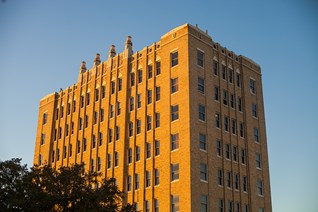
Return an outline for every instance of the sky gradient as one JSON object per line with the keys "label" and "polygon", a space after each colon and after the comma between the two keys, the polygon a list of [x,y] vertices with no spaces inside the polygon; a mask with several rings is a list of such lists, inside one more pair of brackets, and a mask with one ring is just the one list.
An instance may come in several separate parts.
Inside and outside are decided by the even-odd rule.
{"label": "sky gradient", "polygon": [[160,40],[160,37],[172,29],[185,23],[196,24],[203,30],[208,30],[212,39],[236,53],[249,57],[259,64],[262,70],[270,170],[273,211],[282,212],[313,212],[318,211],[318,156],[317,152],[318,148],[318,106],[318,2],[314,0],[270,0],[266,1],[236,0],[221,1],[213,0],[199,1],[151,1],[139,0],[135,1],[77,0],[8,0],[0,2],[0,87],[1,91],[0,118],[0,160],[7,160],[13,157],[21,157],[24,163],[32,166],[38,113],[39,100],[48,94],[76,83],[81,61],[86,61],[88,68],[92,67],[95,54],[100,52],[102,61],[106,60],[110,44],[116,45],[117,52],[122,52],[127,34],[132,36],[134,52],[140,50],[144,47]]}

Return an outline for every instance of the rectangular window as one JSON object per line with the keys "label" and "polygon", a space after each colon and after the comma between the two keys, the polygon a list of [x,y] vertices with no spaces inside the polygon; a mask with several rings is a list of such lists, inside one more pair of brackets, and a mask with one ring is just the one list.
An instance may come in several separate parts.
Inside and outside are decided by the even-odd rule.
{"label": "rectangular window", "polygon": [[129,110],[132,111],[134,110],[134,97],[130,97],[129,104]]}
{"label": "rectangular window", "polygon": [[90,103],[90,93],[87,93],[86,96],[86,105],[89,105]]}
{"label": "rectangular window", "polygon": [[147,67],[148,75],[148,79],[151,79],[153,75],[153,69],[152,65],[148,65]]}
{"label": "rectangular window", "polygon": [[214,100],[219,101],[220,96],[219,91],[219,87],[215,86],[214,89]]}
{"label": "rectangular window", "polygon": [[232,201],[228,201],[228,212],[233,212],[233,202]]}
{"label": "rectangular window", "polygon": [[171,198],[171,212],[179,212],[179,195],[172,195]]}
{"label": "rectangular window", "polygon": [[122,89],[122,79],[120,78],[118,78],[118,91],[121,91]]}
{"label": "rectangular window", "polygon": [[176,150],[174,149],[178,149],[179,145],[179,135],[178,133],[176,134],[171,134],[170,138],[171,136],[171,151]]}
{"label": "rectangular window", "polygon": [[218,185],[222,186],[223,184],[223,172],[220,168],[218,171]]}
{"label": "rectangular window", "polygon": [[160,154],[160,141],[159,140],[155,140],[155,156],[161,155]]}
{"label": "rectangular window", "polygon": [[116,141],[120,139],[120,128],[121,127],[117,126],[115,128],[115,139]]}
{"label": "rectangular window", "polygon": [[94,111],[93,116],[93,124],[96,124],[98,119],[98,112]]}
{"label": "rectangular window", "polygon": [[89,123],[89,119],[88,115],[85,115],[85,128],[87,128]]}
{"label": "rectangular window", "polygon": [[230,144],[225,144],[226,158],[226,159],[230,159],[230,155],[231,157],[230,152]]}
{"label": "rectangular window", "polygon": [[237,123],[235,119],[233,119],[231,120],[232,124],[231,122],[232,132],[232,134],[236,135],[237,129]]}
{"label": "rectangular window", "polygon": [[65,145],[63,148],[63,158],[64,160],[67,156],[67,147]]}
{"label": "rectangular window", "polygon": [[140,134],[141,132],[141,120],[137,119],[136,126],[136,130],[137,132],[135,133]]}
{"label": "rectangular window", "polygon": [[222,79],[225,80],[226,80],[226,68],[223,64],[222,66]]}
{"label": "rectangular window", "polygon": [[220,140],[216,140],[216,144],[217,156],[222,156],[222,145]]}
{"label": "rectangular window", "polygon": [[151,104],[152,102],[152,90],[147,90],[147,104]]}
{"label": "rectangular window", "polygon": [[58,120],[59,116],[59,109],[58,107],[55,111],[55,120]]}
{"label": "rectangular window", "polygon": [[201,105],[199,105],[199,120],[204,121],[206,121],[206,117],[205,112],[206,114],[205,110],[205,106]]}
{"label": "rectangular window", "polygon": [[155,169],[155,185],[159,185],[160,183],[160,173],[158,169]]}
{"label": "rectangular window", "polygon": [[107,168],[111,168],[111,154],[107,154]]}
{"label": "rectangular window", "polygon": [[219,212],[224,212],[224,200],[223,199],[219,199]]}
{"label": "rectangular window", "polygon": [[178,106],[179,105],[173,105],[175,106],[171,106],[171,121],[174,121],[179,119],[179,115],[178,111],[179,113]]}
{"label": "rectangular window", "polygon": [[198,80],[198,91],[203,94],[205,93],[205,80],[204,79],[199,77]]}
{"label": "rectangular window", "polygon": [[95,89],[95,101],[98,101],[99,99],[99,89]]}
{"label": "rectangular window", "polygon": [[258,212],[265,212],[265,209],[264,208],[260,208],[259,207]]}
{"label": "rectangular window", "polygon": [[236,73],[236,83],[237,87],[240,87],[241,85],[240,73]]}
{"label": "rectangular window", "polygon": [[92,138],[92,148],[95,148],[96,146],[96,137],[93,133]]}
{"label": "rectangular window", "polygon": [[217,61],[213,61],[213,69],[214,75],[218,76],[216,75],[218,75],[218,62]]}
{"label": "rectangular window", "polygon": [[259,179],[258,179],[257,183],[257,187],[258,193],[260,196],[263,196],[263,181]]}
{"label": "rectangular window", "polygon": [[135,160],[136,162],[140,160],[140,147],[138,146],[136,146],[135,153]]}
{"label": "rectangular window", "polygon": [[81,96],[80,99],[80,107],[83,108],[84,106],[84,96]]}
{"label": "rectangular window", "polygon": [[145,186],[146,188],[150,186],[150,172],[148,171],[146,171],[145,180]]}
{"label": "rectangular window", "polygon": [[75,133],[74,132],[74,125],[75,127],[73,120],[71,123],[71,134]]}
{"label": "rectangular window", "polygon": [[160,75],[161,73],[161,63],[162,62],[158,61],[156,63],[156,75]]}
{"label": "rectangular window", "polygon": [[207,172],[207,164],[201,163],[200,164],[200,180],[207,181],[207,175],[208,177]]}
{"label": "rectangular window", "polygon": [[113,81],[111,81],[111,94],[114,94],[115,92],[115,82]]}
{"label": "rectangular window", "polygon": [[146,146],[146,158],[150,158],[151,156],[151,143],[148,143],[147,141]]}
{"label": "rectangular window", "polygon": [[76,110],[76,101],[74,99],[73,104],[73,112],[77,111]]}
{"label": "rectangular window", "polygon": [[204,67],[204,52],[203,52],[199,50],[197,50],[197,65],[201,67]]}
{"label": "rectangular window", "polygon": [[115,167],[117,167],[119,163],[119,153],[117,152],[115,152],[114,157],[114,163]]}
{"label": "rectangular window", "polygon": [[206,151],[207,150],[207,146],[206,135],[201,133],[200,132],[199,137],[200,149]]}
{"label": "rectangular window", "polygon": [[248,212],[250,210],[248,208],[250,207],[246,204],[244,206],[244,212]]}
{"label": "rectangular window", "polygon": [[252,104],[252,115],[253,117],[257,117],[257,105],[256,104]]}
{"label": "rectangular window", "polygon": [[136,190],[139,189],[139,174],[135,174],[135,188]]}
{"label": "rectangular window", "polygon": [[41,136],[41,144],[42,146],[45,142],[46,134],[42,133]]}
{"label": "rectangular window", "polygon": [[119,102],[117,102],[117,115],[120,115],[121,113],[121,103]]}
{"label": "rectangular window", "polygon": [[60,114],[61,112],[60,117],[63,118],[64,114],[64,107],[62,105],[61,107]]}
{"label": "rectangular window", "polygon": [[128,162],[129,164],[132,163],[132,150],[130,147],[128,150]]}
{"label": "rectangular window", "polygon": [[43,125],[47,123],[48,119],[48,115],[49,114],[45,113],[43,115],[42,123]]}
{"label": "rectangular window", "polygon": [[57,149],[57,161],[59,161],[60,157],[60,151],[61,150]]}
{"label": "rectangular window", "polygon": [[156,118],[155,122],[155,126],[156,128],[160,127],[160,113],[155,113],[155,120]]}
{"label": "rectangular window", "polygon": [[224,117],[224,129],[227,133],[229,130],[229,117],[225,116]]}
{"label": "rectangular window", "polygon": [[90,172],[94,172],[95,167],[94,166],[94,159],[91,159],[91,165],[90,163],[91,167]]}
{"label": "rectangular window", "polygon": [[239,188],[239,175],[238,174],[234,174],[234,187],[237,191]]}
{"label": "rectangular window", "polygon": [[242,187],[244,192],[247,192],[247,176],[243,176],[242,181]]}
{"label": "rectangular window", "polygon": [[141,94],[137,94],[137,108],[141,108]]}
{"label": "rectangular window", "polygon": [[128,129],[129,133],[129,137],[133,136],[133,122],[129,122],[129,128]]}
{"label": "rectangular window", "polygon": [[233,94],[230,94],[230,107],[234,109],[235,107],[235,98]]}
{"label": "rectangular window", "polygon": [[104,110],[102,107],[100,110],[100,122],[103,122],[104,120]]}
{"label": "rectangular window", "polygon": [[244,138],[244,123],[240,122],[240,137]]}
{"label": "rectangular window", "polygon": [[246,151],[247,150],[243,149],[241,151],[241,162],[242,164],[246,164]]}
{"label": "rectangular window", "polygon": [[69,103],[67,103],[67,115],[70,115],[71,111],[71,104]]}
{"label": "rectangular window", "polygon": [[58,138],[61,139],[62,135],[62,129],[63,128],[59,127],[58,134]]}
{"label": "rectangular window", "polygon": [[103,86],[100,88],[102,89],[101,93],[101,97],[104,98],[105,98],[106,94],[106,88],[107,87]]}
{"label": "rectangular window", "polygon": [[130,73],[130,85],[131,87],[135,85],[135,73]]}
{"label": "rectangular window", "polygon": [[145,203],[145,212],[150,212],[150,204],[148,200],[146,200]]}
{"label": "rectangular window", "polygon": [[156,97],[155,95],[156,101],[160,100],[160,87],[156,87],[155,89],[156,95],[155,93]]}
{"label": "rectangular window", "polygon": [[114,106],[112,105],[110,105],[109,110],[109,117],[112,118],[114,117]]}
{"label": "rectangular window", "polygon": [[216,112],[215,117],[216,128],[220,128],[220,115],[221,114],[217,113]]}
{"label": "rectangular window", "polygon": [[171,94],[172,94],[178,91],[178,78],[175,78],[171,79]]}
{"label": "rectangular window", "polygon": [[200,201],[201,203],[201,212],[208,212],[208,204],[207,201],[208,203],[208,199],[207,195],[201,195]]}
{"label": "rectangular window", "polygon": [[178,163],[176,164],[171,164],[171,181],[173,181],[179,179],[179,165]]}
{"label": "rectangular window", "polygon": [[138,70],[137,72],[138,76],[138,83],[141,83],[142,81],[142,70]]}
{"label": "rectangular window", "polygon": [[99,135],[99,146],[101,146],[103,142],[102,143],[103,139],[103,135],[100,131],[98,135]]}
{"label": "rectangular window", "polygon": [[152,128],[152,117],[148,115],[147,118],[147,131],[151,130]]}
{"label": "rectangular window", "polygon": [[113,135],[113,131],[114,130],[110,129],[108,131],[108,142],[111,143],[112,141]]}
{"label": "rectangular window", "polygon": [[232,152],[233,154],[233,161],[237,162],[238,158],[238,157],[237,153],[238,155],[237,150],[237,146],[233,146]]}
{"label": "rectangular window", "polygon": [[77,141],[77,153],[80,153],[80,141]]}
{"label": "rectangular window", "polygon": [[177,65],[178,65],[178,51],[177,51],[170,53],[171,63],[171,67],[173,67]]}
{"label": "rectangular window", "polygon": [[227,187],[230,188],[232,187],[231,176],[231,172],[227,172],[226,175]]}
{"label": "rectangular window", "polygon": [[228,92],[227,91],[223,89],[222,93],[223,103],[224,105],[228,105]]}
{"label": "rectangular window", "polygon": [[241,97],[238,97],[238,108],[239,112],[242,112],[242,101]]}
{"label": "rectangular window", "polygon": [[258,153],[256,153],[256,167],[260,169],[261,167],[261,155]]}
{"label": "rectangular window", "polygon": [[159,200],[158,199],[154,199],[154,212],[159,212]]}
{"label": "rectangular window", "polygon": [[87,148],[87,141],[85,137],[83,140],[83,152],[85,152]]}
{"label": "rectangular window", "polygon": [[233,70],[229,68],[228,73],[229,77],[228,75],[229,79],[229,82],[232,83],[233,83]]}
{"label": "rectangular window", "polygon": [[254,141],[258,143],[259,141],[259,132],[258,128],[253,127],[255,128],[253,129],[254,137]]}
{"label": "rectangular window", "polygon": [[255,94],[255,80],[251,79],[250,80],[250,92],[253,94]]}
{"label": "rectangular window", "polygon": [[127,178],[127,191],[131,191],[131,182],[132,184],[131,180],[131,178],[130,174]]}
{"label": "rectangular window", "polygon": [[72,155],[72,144],[70,144],[69,147],[69,157],[73,156]]}

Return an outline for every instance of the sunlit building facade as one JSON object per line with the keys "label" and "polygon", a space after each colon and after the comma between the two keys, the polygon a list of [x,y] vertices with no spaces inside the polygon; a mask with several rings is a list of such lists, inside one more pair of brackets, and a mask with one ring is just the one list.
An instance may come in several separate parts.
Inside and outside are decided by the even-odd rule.
{"label": "sunlit building facade", "polygon": [[127,38],[123,53],[116,54],[115,45],[110,48],[108,59],[103,63],[97,53],[92,67],[87,70],[85,61],[81,65],[77,83],[65,89],[48,95],[40,101],[37,133],[34,157],[34,164],[48,163],[54,167],[67,166],[76,163],[84,163],[86,172],[93,171],[101,172],[103,177],[116,177],[117,186],[127,194],[126,202],[136,202],[139,211],[252,211],[271,211],[271,200],[268,159],[261,74],[260,66],[244,56],[233,53],[212,40],[208,33],[201,30],[196,26],[185,24],[174,29],[166,34],[157,42],[137,52],[133,52],[131,36]]}

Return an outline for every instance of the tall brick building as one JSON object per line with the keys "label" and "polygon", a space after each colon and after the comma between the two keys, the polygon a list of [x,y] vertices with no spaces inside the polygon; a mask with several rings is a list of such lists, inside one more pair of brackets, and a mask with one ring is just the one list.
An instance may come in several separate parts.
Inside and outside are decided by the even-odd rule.
{"label": "tall brick building", "polygon": [[127,194],[127,202],[137,202],[139,211],[271,211],[271,200],[268,159],[262,87],[260,66],[244,56],[239,56],[213,41],[207,33],[192,25],[186,24],[174,29],[161,37],[160,41],[146,47],[140,51],[133,53],[131,37],[127,38],[124,51],[118,55],[113,45],[110,50],[107,61],[101,62],[99,54],[95,57],[93,66],[87,71],[85,62],[82,63],[76,84],[58,92],[50,94],[40,101],[38,124],[34,158],[34,164],[48,163],[54,167],[65,166],[76,163],[85,163],[85,170],[101,172],[104,177],[116,177],[119,188]]}

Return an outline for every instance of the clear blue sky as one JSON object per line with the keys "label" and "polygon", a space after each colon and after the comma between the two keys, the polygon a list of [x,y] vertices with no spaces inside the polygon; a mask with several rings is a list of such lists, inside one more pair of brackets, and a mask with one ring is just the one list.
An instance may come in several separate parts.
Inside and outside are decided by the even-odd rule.
{"label": "clear blue sky", "polygon": [[260,1],[250,0],[162,1],[138,0],[134,1],[78,0],[7,0],[4,2],[0,1],[0,88],[1,92],[0,109],[0,160],[6,160],[15,157],[22,157],[25,164],[32,165],[39,103],[40,99],[46,95],[76,83],[81,61],[86,60],[88,68],[92,66],[95,54],[99,52],[103,61],[107,58],[107,53],[111,44],[116,44],[118,53],[122,51],[126,35],[132,35],[134,51],[137,51],[159,40],[161,36],[173,28],[185,23],[198,24],[201,29],[208,30],[213,39],[234,52],[250,57],[262,66],[263,84],[270,166],[273,211],[281,212],[318,211],[318,135],[318,105],[318,2],[313,0],[276,0]]}

